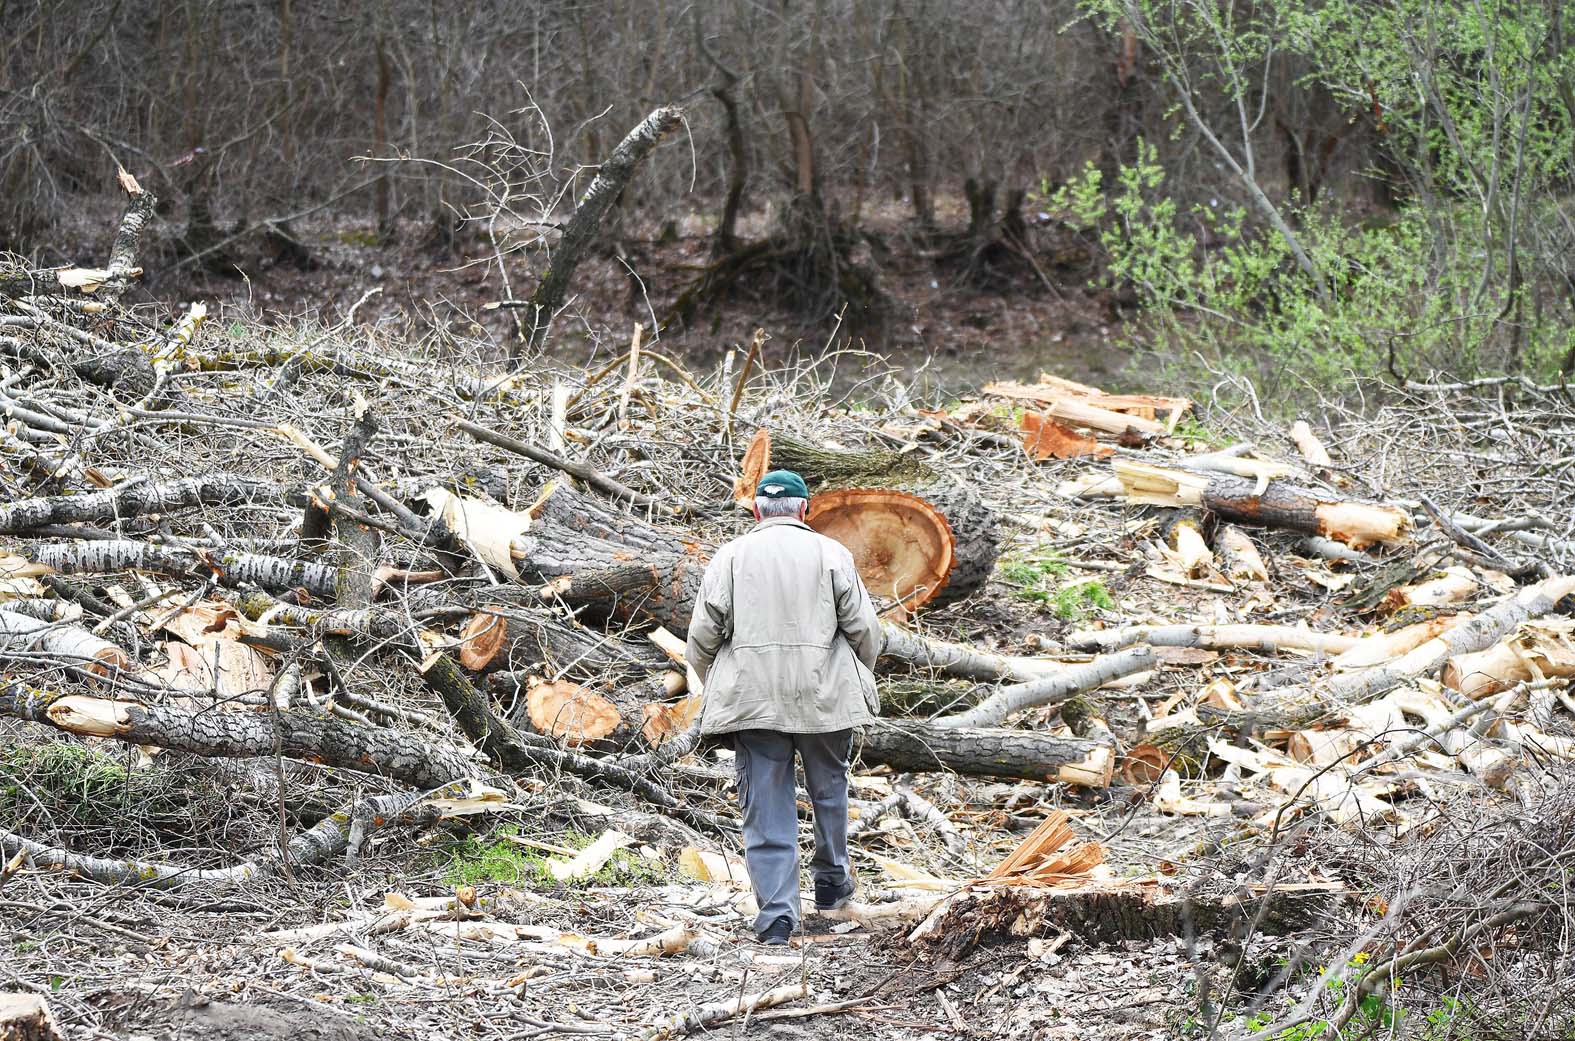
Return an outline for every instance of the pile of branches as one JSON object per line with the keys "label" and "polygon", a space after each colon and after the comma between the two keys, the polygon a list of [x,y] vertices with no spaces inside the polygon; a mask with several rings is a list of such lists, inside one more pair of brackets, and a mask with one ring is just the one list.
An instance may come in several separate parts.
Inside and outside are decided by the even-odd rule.
{"label": "pile of branches", "polygon": [[[542,364],[496,373],[353,326],[284,328],[210,321],[201,304],[175,316],[120,307],[149,205],[131,181],[133,204],[105,269],[31,270],[12,264],[0,284],[0,351],[4,351],[0,592],[0,715],[38,728],[270,770],[281,807],[298,797],[284,763],[310,763],[371,784],[245,860],[194,864],[116,855],[14,830],[0,831],[7,856],[112,884],[210,886],[357,855],[377,827],[539,802],[543,784],[649,843],[714,851],[732,845],[733,819],[698,734],[699,687],[682,658],[682,635],[710,551],[749,523],[733,501],[762,455],[802,468],[849,524],[865,514],[930,525],[919,597],[893,583],[880,671],[887,712],[860,744],[863,768],[1031,781],[1029,805],[1116,785],[1161,817],[1223,817],[1277,838],[1292,823],[1418,830],[1440,787],[1517,800],[1548,760],[1575,756],[1568,729],[1575,650],[1567,618],[1575,549],[1567,508],[1574,409],[1563,389],[1504,384],[1406,387],[1373,418],[1281,431],[1246,393],[1199,408],[1180,398],[1115,394],[1063,380],[994,385],[950,411],[921,410],[888,386],[863,409],[828,408],[823,362],[791,373],[721,370],[700,375],[639,343],[597,375],[554,373]],[[1109,581],[1076,627],[1040,616],[992,641],[998,597],[1049,597],[1051,578],[1071,569]],[[901,790],[866,814],[909,813],[947,835],[955,865],[984,866],[944,810]],[[940,922],[975,943],[1027,919],[980,900]],[[1060,891],[1084,875],[1054,871],[1012,879],[1015,894]],[[1041,906],[1033,919],[1048,931],[1071,919]],[[1005,530],[1010,568],[989,577]],[[1176,897],[1154,878],[1142,900]],[[1200,412],[1223,445],[1196,433]]]}

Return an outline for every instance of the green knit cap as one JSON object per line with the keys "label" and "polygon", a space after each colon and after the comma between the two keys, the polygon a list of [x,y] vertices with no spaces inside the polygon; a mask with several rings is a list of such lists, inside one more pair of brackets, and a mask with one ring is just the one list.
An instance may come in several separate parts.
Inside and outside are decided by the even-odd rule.
{"label": "green knit cap", "polygon": [[806,483],[798,473],[788,470],[777,470],[766,474],[759,483],[756,490],[756,497],[771,499],[796,498],[809,499],[810,495]]}

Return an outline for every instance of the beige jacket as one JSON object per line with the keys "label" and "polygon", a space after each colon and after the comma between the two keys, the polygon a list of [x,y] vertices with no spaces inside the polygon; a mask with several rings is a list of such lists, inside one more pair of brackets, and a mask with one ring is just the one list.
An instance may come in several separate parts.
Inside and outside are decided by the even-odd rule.
{"label": "beige jacket", "polygon": [[822,733],[868,725],[879,712],[879,699],[872,669],[882,645],[880,621],[846,547],[791,518],[771,518],[721,548],[707,568],[688,631],[687,659],[703,682],[702,730],[709,735],[758,728],[785,733]]}

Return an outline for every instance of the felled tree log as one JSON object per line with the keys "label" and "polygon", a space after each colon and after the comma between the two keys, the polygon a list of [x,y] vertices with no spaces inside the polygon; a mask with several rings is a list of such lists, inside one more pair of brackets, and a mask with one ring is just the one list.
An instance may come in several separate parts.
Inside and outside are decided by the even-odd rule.
{"label": "felled tree log", "polygon": [[[885,596],[897,575],[923,573],[925,562],[936,561],[945,544],[943,529],[951,533],[950,558],[943,585],[923,600],[898,587],[896,593],[920,604],[939,606],[962,599],[977,591],[988,578],[999,551],[995,515],[967,484],[906,454],[876,450],[852,451],[821,448],[785,433],[770,432],[770,467],[796,470],[811,484],[811,525],[842,541],[851,550],[872,593]],[[840,501],[834,493],[852,489],[879,489],[904,493],[923,502],[938,518],[921,527],[922,537],[905,534],[903,526],[914,527],[920,513],[910,504],[897,516],[879,502]],[[861,523],[857,515],[861,508],[869,512],[868,521]],[[823,495],[825,506],[816,505]]]}
{"label": "felled tree log", "polygon": [[130,540],[77,543],[50,543],[29,545],[21,549],[27,558],[63,574],[100,574],[128,570],[139,570],[179,577],[211,578],[226,586],[249,583],[272,589],[304,589],[313,596],[332,597],[336,591],[336,569],[320,564],[228,550],[197,551],[193,556],[180,551]]}
{"label": "felled tree log", "polygon": [[1272,713],[1329,700],[1340,702],[1362,700],[1380,694],[1413,678],[1439,670],[1452,657],[1484,651],[1509,635],[1523,622],[1549,612],[1564,597],[1575,594],[1575,577],[1556,576],[1524,589],[1468,621],[1453,626],[1390,663],[1372,668],[1360,669],[1306,685],[1281,688],[1262,700],[1254,709]]}
{"label": "felled tree log", "polygon": [[1250,624],[1209,625],[1130,626],[1117,629],[1076,632],[1067,637],[1068,646],[1079,650],[1107,652],[1140,643],[1158,646],[1211,649],[1215,650],[1234,649],[1251,650],[1268,653],[1289,649],[1338,654],[1353,647],[1360,638],[1343,634],[1325,633],[1299,627]]}
{"label": "felled tree log", "polygon": [[1260,481],[1224,473],[1201,474],[1118,458],[1111,463],[1130,503],[1164,506],[1201,506],[1228,520],[1251,525],[1276,527],[1337,540],[1357,548],[1401,539],[1413,525],[1408,513],[1396,507],[1346,500],[1331,499],[1321,493],[1278,480]]}
{"label": "felled tree log", "polygon": [[488,779],[488,773],[457,749],[447,748],[402,730],[358,725],[325,713],[307,709],[243,710],[194,710],[47,691],[11,682],[0,689],[0,716],[25,719],[81,736],[102,737],[212,757],[240,758],[278,755],[389,778],[414,787],[430,790],[455,780]]}
{"label": "felled tree log", "polygon": [[[57,658],[75,672],[91,679],[109,678],[133,666],[134,662],[126,651],[81,627],[58,622],[44,621],[8,610],[0,609],[0,658],[31,653]],[[32,660],[31,664],[35,669],[39,663]]]}
{"label": "felled tree log", "polygon": [[667,656],[646,641],[626,640],[567,623],[538,609],[490,603],[474,613],[460,632],[459,662],[471,671],[530,670],[594,681],[630,681],[667,666]]}
{"label": "felled tree log", "polygon": [[[286,858],[266,860],[248,860],[223,868],[197,868],[153,862],[94,857],[51,846],[0,829],[0,850],[23,853],[39,868],[67,871],[106,885],[137,884],[163,889],[234,882],[275,873],[283,864],[306,865],[323,863],[365,838],[367,832],[421,809],[430,800],[463,799],[473,796],[471,782],[455,781],[428,792],[404,792],[368,798],[349,812],[335,812],[290,838]],[[8,1041],[4,1021],[0,1017],[0,1041]]]}
{"label": "felled tree log", "polygon": [[108,523],[122,518],[172,513],[200,506],[235,506],[256,503],[278,503],[284,499],[284,489],[273,483],[230,474],[211,474],[169,481],[134,481],[114,488],[82,495],[65,495],[15,500],[0,505],[0,532],[19,532],[45,525],[75,523]]}
{"label": "felled tree log", "polygon": [[1055,705],[1079,693],[1096,688],[1112,680],[1156,667],[1157,657],[1151,647],[1139,646],[1080,665],[1067,666],[1054,675],[1004,687],[964,712],[934,720],[935,727],[960,728],[991,726],[1000,723],[1010,714],[1032,707]]}
{"label": "felled tree log", "polygon": [[1059,663],[1028,657],[999,655],[965,645],[951,643],[924,636],[897,624],[887,622],[882,625],[884,640],[880,661],[888,664],[895,663],[911,669],[933,671],[939,674],[963,679],[1027,681],[1056,674],[1065,667]]}
{"label": "felled tree log", "polygon": [[864,733],[856,751],[866,765],[886,765],[898,770],[920,772],[942,770],[970,775],[1060,782],[1078,786],[1101,788],[1109,785],[1115,758],[1114,748],[1103,742],[1079,738],[1065,738],[1032,731],[946,727],[920,721],[880,719]]}

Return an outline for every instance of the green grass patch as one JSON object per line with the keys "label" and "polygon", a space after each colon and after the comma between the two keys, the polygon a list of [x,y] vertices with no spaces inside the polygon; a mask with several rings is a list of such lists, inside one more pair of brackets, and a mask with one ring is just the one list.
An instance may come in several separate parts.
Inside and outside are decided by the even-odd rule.
{"label": "green grass patch", "polygon": [[1074,621],[1081,619],[1090,609],[1113,610],[1116,606],[1113,598],[1103,582],[1097,579],[1063,581],[1070,573],[1070,566],[1053,551],[1031,551],[1025,555],[1007,559],[999,565],[998,577],[1012,589],[1013,596],[1035,604],[1063,620]]}
{"label": "green grass patch", "polygon": [[999,566],[999,576],[1012,590],[1014,596],[1035,604],[1063,620],[1078,621],[1091,609],[1112,610],[1116,605],[1108,589],[1099,579],[1064,580],[1070,573],[1070,566],[1053,551],[1038,551],[1003,561]]}
{"label": "green grass patch", "polygon": [[[547,863],[555,854],[518,841],[519,830],[511,825],[503,825],[482,836],[467,836],[443,849],[442,878],[447,885],[456,886],[493,883],[538,888],[562,886],[550,875]],[[658,864],[647,860],[632,849],[617,851],[603,868],[586,878],[567,884],[570,888],[651,885],[661,884],[671,880],[671,873]],[[552,837],[552,844],[578,850],[590,844],[595,837],[575,832]]]}

